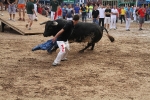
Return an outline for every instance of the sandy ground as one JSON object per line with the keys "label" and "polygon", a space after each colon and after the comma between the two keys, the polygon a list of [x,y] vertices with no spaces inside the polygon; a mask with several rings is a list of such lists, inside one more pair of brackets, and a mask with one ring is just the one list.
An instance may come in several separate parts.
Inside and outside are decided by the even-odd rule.
{"label": "sandy ground", "polygon": [[61,65],[56,67],[51,66],[51,65],[57,54],[58,50],[54,53],[50,55],[45,51],[38,51],[32,52],[31,49],[35,46],[46,41],[52,37],[44,38],[42,34],[38,35],[27,35],[23,36],[11,30],[7,29],[7,32],[3,33],[0,33],[0,100],[150,100],[150,24],[144,24],[144,30],[138,32],[138,24],[134,23],[131,23],[131,31],[125,31],[125,24],[118,24],[118,30],[110,30],[109,34],[114,37],[116,41],[112,44],[107,37],[105,31],[102,39],[96,45],[94,51],[86,50],[83,54],[77,52],[87,44],[83,43],[79,44],[75,43],[70,44],[71,51],[68,56],[68,61],[61,62]]}

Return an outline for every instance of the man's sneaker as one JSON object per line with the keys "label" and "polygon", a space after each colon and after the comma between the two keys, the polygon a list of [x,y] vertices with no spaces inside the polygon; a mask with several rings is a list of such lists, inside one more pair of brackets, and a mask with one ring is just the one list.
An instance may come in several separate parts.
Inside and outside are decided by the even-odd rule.
{"label": "man's sneaker", "polygon": [[139,30],[143,30],[141,27]]}
{"label": "man's sneaker", "polygon": [[30,26],[28,29],[29,30],[31,30]]}
{"label": "man's sneaker", "polygon": [[22,19],[23,18],[19,18],[18,21],[21,21]]}
{"label": "man's sneaker", "polygon": [[52,66],[56,66],[60,64],[54,62],[53,61]]}
{"label": "man's sneaker", "polygon": [[28,28],[28,24],[26,24],[26,28]]}
{"label": "man's sneaker", "polygon": [[12,20],[10,17],[8,20]]}
{"label": "man's sneaker", "polygon": [[0,15],[3,16],[3,14]]}
{"label": "man's sneaker", "polygon": [[13,19],[11,20],[15,22],[15,19]]}
{"label": "man's sneaker", "polygon": [[67,58],[65,58],[60,61],[67,61]]}
{"label": "man's sneaker", "polygon": [[22,21],[25,21],[25,18],[23,18]]}
{"label": "man's sneaker", "polygon": [[130,29],[125,30],[128,31],[130,31]]}

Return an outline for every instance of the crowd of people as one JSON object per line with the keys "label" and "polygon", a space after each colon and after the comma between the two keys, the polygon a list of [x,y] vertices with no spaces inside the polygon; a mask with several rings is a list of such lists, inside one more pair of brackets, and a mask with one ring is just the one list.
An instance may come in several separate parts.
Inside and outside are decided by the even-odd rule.
{"label": "crowd of people", "polygon": [[[109,5],[109,4],[105,6],[100,4],[92,4],[88,5],[84,4],[81,5],[77,4],[74,6],[70,4],[62,6],[62,7],[57,3],[56,4],[58,5],[52,5],[50,2],[50,5],[42,5],[42,7],[40,3],[38,6],[38,12],[41,14],[51,18],[51,20],[54,20],[62,18],[68,20],[72,20],[73,16],[77,14],[82,17],[82,22],[87,22],[87,19],[93,19],[93,22],[100,25],[101,26],[106,27],[108,30],[113,29],[117,29],[116,23],[117,23],[119,19],[122,25],[123,21],[124,22],[126,23],[126,31],[130,31],[130,24],[131,20],[137,22],[139,22],[139,30],[142,30],[142,23],[143,25],[144,21],[148,21],[150,17],[150,10],[148,7],[148,6],[141,5],[140,7],[132,6],[122,6],[118,7],[115,5]],[[49,6],[54,6],[55,10],[51,11],[51,7]],[[53,2],[57,2],[56,0],[53,0]],[[57,6],[57,10],[56,8]]]}

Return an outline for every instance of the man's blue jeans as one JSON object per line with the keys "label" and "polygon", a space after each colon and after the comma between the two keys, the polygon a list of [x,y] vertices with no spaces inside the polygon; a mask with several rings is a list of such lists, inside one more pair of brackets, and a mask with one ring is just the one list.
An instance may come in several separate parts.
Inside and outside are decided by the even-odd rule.
{"label": "man's blue jeans", "polygon": [[93,23],[97,23],[95,24],[99,25],[98,19],[97,18],[93,18]]}

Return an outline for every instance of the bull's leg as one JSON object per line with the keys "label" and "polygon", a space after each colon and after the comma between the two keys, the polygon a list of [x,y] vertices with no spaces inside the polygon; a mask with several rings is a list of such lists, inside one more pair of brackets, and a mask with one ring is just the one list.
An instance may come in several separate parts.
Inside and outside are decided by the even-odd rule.
{"label": "bull's leg", "polygon": [[93,44],[89,43],[88,43],[86,47],[78,52],[83,53],[84,51],[85,50],[91,46]]}
{"label": "bull's leg", "polygon": [[96,43],[92,44],[91,50],[93,50],[95,45],[95,44]]}

